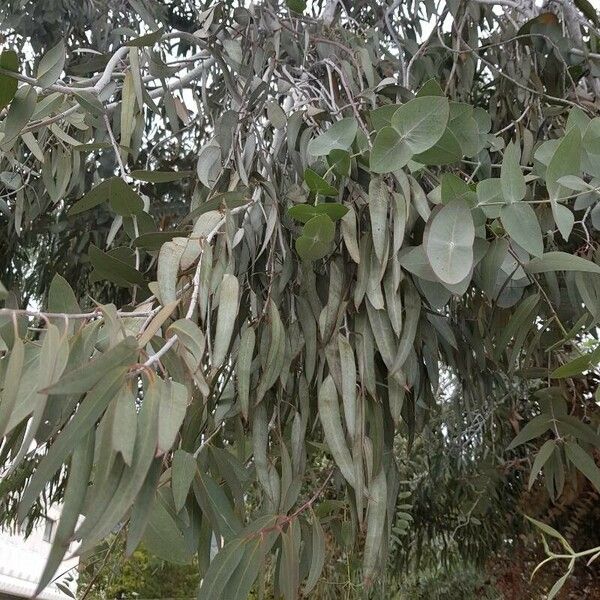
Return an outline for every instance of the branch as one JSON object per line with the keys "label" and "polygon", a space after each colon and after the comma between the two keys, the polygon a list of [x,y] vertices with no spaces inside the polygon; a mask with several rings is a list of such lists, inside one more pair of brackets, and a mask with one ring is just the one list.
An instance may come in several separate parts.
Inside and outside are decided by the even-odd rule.
{"label": "branch", "polygon": [[[0,308],[0,315],[4,314],[9,315],[24,315],[36,318],[41,318],[45,320],[54,318],[67,320],[72,319],[83,319],[83,320],[102,317],[102,312],[100,308],[90,312],[82,313],[63,313],[39,311],[24,309]],[[160,307],[147,311],[133,311],[129,312],[121,310],[116,312],[119,316],[131,318],[144,318],[156,314],[160,309]]]}

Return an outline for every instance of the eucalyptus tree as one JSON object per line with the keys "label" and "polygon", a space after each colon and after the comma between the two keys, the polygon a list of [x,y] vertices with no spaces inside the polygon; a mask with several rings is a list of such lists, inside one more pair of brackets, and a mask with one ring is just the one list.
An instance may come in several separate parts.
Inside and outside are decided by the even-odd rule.
{"label": "eucalyptus tree", "polygon": [[[463,511],[441,534],[480,552],[492,528],[498,544],[515,533],[515,525],[497,518],[498,505],[513,509],[526,486],[540,488],[554,503],[573,479],[599,490],[596,384],[596,327],[600,312],[600,262],[597,255],[600,176],[600,120],[597,116],[598,17],[588,2],[567,0],[539,9],[534,2],[317,2],[265,0],[259,3],[88,3],[84,8],[103,19],[96,29],[69,4],[56,3],[59,27],[41,32],[9,2],[2,10],[6,43],[0,58],[2,263],[0,446],[4,513],[22,521],[40,514],[46,502],[60,498],[65,506],[41,585],[48,583],[72,540],[84,554],[117,530],[131,553],[142,542],[150,552],[179,563],[196,556],[202,576],[199,598],[246,598],[256,586],[289,600],[316,590],[322,598],[382,593],[394,571],[402,534],[412,529],[411,496],[452,481],[447,505]],[[534,523],[565,547],[548,558],[567,561],[565,578],[583,556],[596,556],[597,548],[574,549],[561,534],[538,518]],[[459,473],[466,468],[488,479],[470,507]],[[410,460],[454,460],[450,474],[422,469],[415,480]],[[433,541],[427,513],[419,515],[418,548]],[[428,456],[423,443],[437,431],[437,448],[453,450],[445,457]],[[528,483],[515,467],[531,464]],[[35,17],[36,3],[25,3],[25,16]]]}

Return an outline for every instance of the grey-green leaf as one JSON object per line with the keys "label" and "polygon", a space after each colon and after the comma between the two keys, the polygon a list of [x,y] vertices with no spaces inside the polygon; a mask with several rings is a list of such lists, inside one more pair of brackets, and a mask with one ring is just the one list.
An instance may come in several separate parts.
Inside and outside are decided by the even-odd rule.
{"label": "grey-green leaf", "polygon": [[181,449],[177,449],[173,455],[171,472],[172,482],[172,490],[174,501],[174,505],[177,512],[181,511],[185,503],[192,482],[196,473],[197,467],[196,459],[189,453]]}
{"label": "grey-green leaf", "polygon": [[0,141],[0,148],[5,149],[10,148],[12,144],[29,121],[36,107],[37,94],[34,88],[28,85],[24,85],[18,89],[13,99],[4,122],[4,136]]}
{"label": "grey-green leaf", "polygon": [[399,107],[392,117],[391,122],[392,127],[396,129],[413,154],[424,152],[436,144],[445,131],[449,116],[449,104],[447,98],[440,96],[427,96],[414,99]]}
{"label": "grey-green leaf", "polygon": [[214,367],[220,367],[226,358],[229,348],[233,331],[237,316],[239,297],[239,283],[236,277],[230,274],[225,274],[219,288],[219,306],[218,310],[216,331],[212,356],[212,363]]}
{"label": "grey-green leaf", "polygon": [[526,182],[519,163],[519,150],[515,143],[511,142],[507,146],[505,150],[501,168],[501,174],[500,179],[503,198],[509,203],[521,201],[525,197],[526,189]]}
{"label": "grey-green leaf", "polygon": [[452,201],[432,213],[426,234],[425,247],[429,262],[434,272],[445,284],[456,284],[463,280],[471,271],[473,264],[473,246],[475,235],[474,225],[470,210],[465,201],[460,199]]}
{"label": "grey-green leaf", "polygon": [[533,274],[557,271],[571,271],[586,272],[600,274],[600,266],[593,262],[579,256],[559,251],[551,251],[533,259],[524,266],[528,272]]}
{"label": "grey-green leaf", "polygon": [[320,387],[318,393],[318,406],[320,419],[324,432],[326,441],[333,457],[344,477],[353,488],[355,481],[354,468],[350,452],[346,443],[340,415],[338,396],[336,387],[330,374],[323,382]]}
{"label": "grey-green leaf", "polygon": [[530,204],[523,202],[518,202],[502,207],[500,214],[500,218],[503,226],[510,237],[520,246],[535,256],[540,256],[543,252],[543,240],[539,223],[536,214]]}
{"label": "grey-green leaf", "polygon": [[346,117],[335,123],[319,136],[309,142],[307,151],[314,156],[324,156],[337,149],[346,150],[352,145],[358,129],[357,120],[353,117]]}

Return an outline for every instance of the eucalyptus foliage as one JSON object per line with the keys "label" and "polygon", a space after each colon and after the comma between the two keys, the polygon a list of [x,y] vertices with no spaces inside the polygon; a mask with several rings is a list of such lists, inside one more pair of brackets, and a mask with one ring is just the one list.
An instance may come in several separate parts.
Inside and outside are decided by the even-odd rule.
{"label": "eucalyptus foliage", "polygon": [[[458,462],[489,477],[451,530],[452,542],[493,513],[488,506],[521,480],[507,484],[511,460],[530,463],[529,487],[541,472],[548,499],[555,502],[576,472],[600,492],[600,471],[593,456],[600,443],[593,373],[600,357],[595,341],[600,309],[600,203],[600,121],[597,100],[597,16],[587,2],[564,2],[541,11],[530,2],[315,2],[267,0],[247,6],[228,1],[185,6],[188,26],[178,30],[173,5],[136,1],[128,14],[108,1],[99,54],[86,52],[86,25],[75,21],[60,39],[33,38],[29,23],[12,15],[4,27],[12,31],[0,56],[0,167],[3,252],[0,320],[0,460],[6,467],[2,506],[21,520],[38,513],[47,497],[63,499],[64,509],[40,588],[47,584],[73,540],[87,553],[116,530],[125,535],[128,554],[140,544],[162,559],[186,563],[196,554],[202,580],[198,598],[246,598],[257,585],[289,600],[316,590],[324,597],[341,597],[326,581],[344,578],[357,594],[375,589],[414,521],[411,496],[424,490],[406,465],[430,432],[455,440],[449,421],[436,417],[452,404],[460,422]],[[420,472],[435,489],[435,473]],[[448,503],[458,507],[463,489]],[[427,514],[418,516],[427,531]]]}

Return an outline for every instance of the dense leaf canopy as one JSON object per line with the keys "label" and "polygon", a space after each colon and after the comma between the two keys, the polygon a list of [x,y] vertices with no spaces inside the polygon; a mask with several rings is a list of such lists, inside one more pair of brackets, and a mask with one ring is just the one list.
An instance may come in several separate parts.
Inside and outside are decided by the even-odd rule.
{"label": "dense leaf canopy", "polygon": [[598,540],[569,541],[551,525],[554,510],[576,494],[600,492],[597,380],[597,325],[600,318],[600,150],[598,17],[588,2],[564,0],[541,8],[526,0],[419,2],[265,0],[261,2],[29,2],[0,6],[5,43],[0,58],[0,458],[4,470],[0,501],[3,519],[37,517],[48,502],[60,499],[65,505],[42,584],[48,583],[72,540],[86,553],[117,531],[130,554],[141,544],[159,558],[184,564],[196,559],[202,581],[198,598],[245,598],[257,587],[291,600],[314,590],[321,598],[390,593],[399,572],[422,560],[438,565],[453,553],[481,562],[529,527],[521,512],[561,549],[563,571],[571,574],[580,556],[596,556]]}

